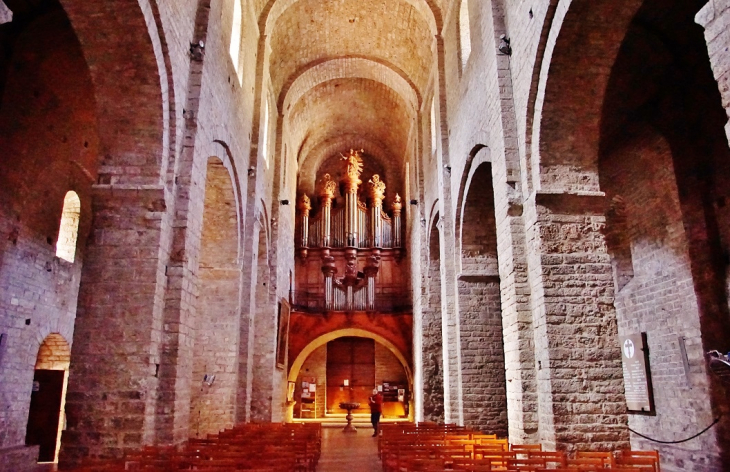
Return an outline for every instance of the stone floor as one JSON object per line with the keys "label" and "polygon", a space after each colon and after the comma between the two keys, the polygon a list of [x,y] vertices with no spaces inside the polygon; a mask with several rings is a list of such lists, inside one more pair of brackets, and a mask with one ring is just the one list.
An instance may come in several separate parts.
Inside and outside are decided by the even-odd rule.
{"label": "stone floor", "polygon": [[317,472],[378,472],[382,471],[377,451],[377,438],[372,437],[373,427],[358,427],[358,432],[354,434],[343,433],[340,427],[324,427],[322,431],[322,448],[320,460],[317,467]]}

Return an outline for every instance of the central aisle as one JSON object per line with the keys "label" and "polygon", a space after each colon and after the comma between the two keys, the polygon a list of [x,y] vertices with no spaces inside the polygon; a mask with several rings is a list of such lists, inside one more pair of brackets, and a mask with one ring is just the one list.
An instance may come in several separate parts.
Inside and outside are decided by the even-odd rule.
{"label": "central aisle", "polygon": [[322,446],[320,459],[317,468],[317,472],[381,472],[382,468],[378,458],[377,439],[371,436],[373,432],[372,427],[359,427],[356,434],[344,434],[341,427],[323,427],[322,432]]}

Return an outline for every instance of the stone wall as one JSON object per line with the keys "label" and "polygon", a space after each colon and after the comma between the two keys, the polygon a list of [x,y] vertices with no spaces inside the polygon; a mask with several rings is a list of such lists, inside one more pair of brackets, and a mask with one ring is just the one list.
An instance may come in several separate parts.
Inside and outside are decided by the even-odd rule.
{"label": "stone wall", "polygon": [[13,447],[3,449],[0,464],[0,471],[5,472],[23,472],[36,470],[39,446],[33,446],[28,447],[24,446],[15,446]]}
{"label": "stone wall", "polygon": [[380,343],[376,342],[375,345],[375,385],[380,385],[385,381],[393,381],[404,385],[408,385],[408,381],[404,367],[394,354]]}
{"label": "stone wall", "polygon": [[[4,30],[3,45],[9,53],[2,58],[2,71],[10,71],[0,79],[0,146],[3,150],[3,161],[0,173],[0,332],[5,337],[3,351],[0,355],[0,403],[0,462],[13,470],[22,470],[23,461],[36,461],[37,448],[24,448],[34,369],[40,359],[39,368],[57,368],[58,364],[38,350],[50,334],[70,343],[73,339],[79,283],[91,220],[91,183],[95,178],[98,147],[94,99],[83,93],[91,87],[91,80],[79,43],[61,7],[52,3],[44,9],[1,26]],[[74,263],[55,256],[65,195],[73,189],[81,199],[80,221]]]}
{"label": "stone wall", "polygon": [[462,276],[458,282],[459,292],[461,324],[461,348],[464,406],[464,424],[476,429],[503,437],[507,436],[506,384],[504,370],[504,354],[498,280],[494,277]]}
{"label": "stone wall", "polygon": [[[276,368],[277,301],[288,296],[295,273],[293,237],[297,182],[311,183],[321,164],[347,142],[368,145],[388,175],[405,177],[388,188],[406,192],[407,255],[399,278],[409,277],[415,315],[371,320],[364,315],[334,315],[308,334],[294,333],[288,365],[316,331],[369,327],[413,359],[416,418],[464,423],[508,435],[513,443],[541,441],[549,449],[657,447],[628,433],[627,425],[638,431],[658,430],[674,439],[686,437],[728,410],[725,391],[708,370],[702,353],[714,348],[728,351],[728,182],[728,4],[723,0],[665,3],[655,0],[490,1],[456,0],[399,3],[392,11],[360,17],[355,2],[345,1],[311,18],[313,3],[242,2],[240,57],[230,57],[234,0],[107,3],[61,0],[38,9],[14,1],[12,16],[3,10],[0,43],[9,54],[0,58],[0,147],[6,155],[0,175],[0,329],[7,343],[0,357],[0,443],[0,462],[32,461],[23,444],[32,375],[40,343],[52,332],[73,344],[63,454],[69,464],[87,456],[116,456],[147,443],[171,444],[242,421],[282,419],[287,370]],[[655,386],[656,416],[625,415],[617,334],[647,331]],[[730,423],[724,418],[716,428],[687,444],[660,447],[666,470],[721,470],[727,461]],[[79,238],[73,264],[55,257],[63,196],[73,189],[81,200]],[[221,161],[227,179],[219,239],[209,211],[216,183],[207,167],[212,155]],[[381,39],[370,44],[350,35],[338,42],[326,23],[339,15]],[[472,52],[464,63],[460,38],[468,25]],[[305,331],[317,324],[302,316],[295,325]],[[474,197],[485,204],[476,218],[470,206]],[[511,52],[499,51],[502,33],[510,40]],[[470,24],[459,24],[460,8],[468,8]],[[201,384],[205,373],[217,374],[213,385]]]}
{"label": "stone wall", "polygon": [[240,325],[239,287],[240,279],[238,221],[236,211],[236,203],[229,172],[217,157],[208,160],[199,275],[201,288],[198,300],[191,390],[190,435],[196,437],[204,437],[208,434],[214,434],[223,429],[232,427],[235,422],[235,397],[238,378],[237,360]]}
{"label": "stone wall", "polygon": [[[647,332],[650,368],[656,414],[652,416],[637,414],[628,415],[631,429],[661,440],[684,439],[713,421],[713,415],[709,407],[709,385],[705,368],[697,296],[693,288],[690,257],[670,149],[666,140],[655,132],[647,130],[613,152],[602,164],[602,183],[609,197],[621,204],[617,210],[624,220],[619,228],[606,227],[609,234],[619,230],[626,238],[611,245],[612,258],[629,257],[625,262],[631,269],[616,295],[616,304],[619,335]],[[710,431],[699,438],[679,445],[657,445],[632,434],[632,444],[639,448],[657,448],[664,459],[664,468],[671,470],[709,470],[718,467],[719,455],[714,432]],[[617,279],[622,265],[614,263],[614,274]],[[628,252],[622,251],[621,244],[628,245]]]}
{"label": "stone wall", "polygon": [[444,421],[444,386],[443,382],[445,358],[442,331],[440,267],[439,260],[439,232],[434,223],[430,234],[429,259],[426,299],[422,314],[422,338],[423,336],[421,355],[423,359],[423,417],[425,421]]}
{"label": "stone wall", "polygon": [[302,384],[305,378],[312,377],[316,378],[316,393],[315,406],[317,418],[324,418],[326,407],[326,383],[327,345],[325,344],[312,352],[302,366],[296,381],[294,399],[296,401],[294,417],[301,417],[300,415]]}
{"label": "stone wall", "polygon": [[[704,35],[707,43],[710,62],[715,80],[722,95],[722,102],[727,114],[730,107],[730,87],[727,83],[730,79],[730,58],[728,54],[728,46],[730,39],[727,32],[730,21],[730,6],[724,1],[710,0],[697,13],[695,21],[705,29]],[[730,124],[725,124],[725,131],[730,143]]]}

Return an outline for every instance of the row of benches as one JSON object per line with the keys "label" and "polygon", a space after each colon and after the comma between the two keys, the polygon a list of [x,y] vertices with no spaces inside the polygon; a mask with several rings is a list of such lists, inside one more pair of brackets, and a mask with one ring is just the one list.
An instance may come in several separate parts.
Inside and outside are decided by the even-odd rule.
{"label": "row of benches", "polygon": [[183,470],[193,470],[199,472],[219,472],[241,470],[256,472],[314,472],[321,453],[321,428],[319,424],[288,424],[271,423],[267,424],[243,424],[202,439],[191,439],[181,446],[148,446],[127,453],[123,459],[111,460],[91,460],[72,470],[76,472],[115,472],[128,471],[165,472]]}
{"label": "row of benches", "polygon": [[512,472],[540,472],[544,471],[583,472],[660,472],[659,457],[657,451],[635,451],[627,450],[611,452],[581,451],[569,455],[562,451],[543,451],[540,444],[509,444],[508,440],[453,425],[444,425],[432,423],[394,424],[382,425],[378,443],[379,452],[384,472],[433,472],[449,470],[471,472],[505,471]]}

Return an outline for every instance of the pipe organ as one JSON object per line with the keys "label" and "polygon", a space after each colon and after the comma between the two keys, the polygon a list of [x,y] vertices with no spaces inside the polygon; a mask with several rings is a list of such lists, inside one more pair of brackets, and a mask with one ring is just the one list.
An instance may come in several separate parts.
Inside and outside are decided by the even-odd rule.
{"label": "pipe organ", "polygon": [[[293,294],[294,307],[308,307],[317,311],[392,311],[397,303],[392,302],[396,297],[391,290],[387,293],[379,292],[375,282],[385,250],[389,261],[400,259],[403,227],[401,216],[402,205],[400,196],[396,194],[391,206],[392,217],[384,209],[386,183],[375,173],[364,186],[360,177],[363,169],[361,153],[352,149],[342,160],[346,170],[338,185],[345,204],[335,205],[338,186],[329,174],[324,174],[317,187],[319,208],[314,217],[310,216],[313,206],[308,195],[302,194],[298,197],[295,236],[295,243],[301,264],[305,264],[311,252],[319,255],[324,282],[313,291],[308,281],[306,292],[297,287]],[[358,263],[365,265],[358,271]]]}

